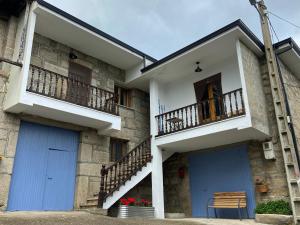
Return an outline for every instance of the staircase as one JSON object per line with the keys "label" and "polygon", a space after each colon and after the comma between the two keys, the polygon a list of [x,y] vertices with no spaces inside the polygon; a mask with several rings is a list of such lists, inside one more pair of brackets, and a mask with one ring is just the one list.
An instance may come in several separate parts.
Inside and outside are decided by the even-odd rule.
{"label": "staircase", "polygon": [[117,201],[132,188],[136,185],[149,174],[151,173],[152,167],[151,162],[152,158],[151,153],[151,137],[149,137],[141,143],[116,162],[108,167],[102,165],[101,173],[100,186],[100,190],[99,195],[88,199],[87,200],[86,204],[82,204],[80,208],[83,209],[89,209],[97,207],[100,208],[107,209],[113,205]]}
{"label": "staircase", "polygon": [[[152,172],[151,137],[149,137],[129,152],[118,161],[106,168],[103,164],[101,171],[100,190],[99,194],[95,195],[94,197],[88,198],[86,203],[81,205],[80,208],[84,210],[94,211],[101,214],[105,214],[109,208],[130,190],[134,187],[148,175]],[[169,158],[174,152],[163,152],[163,161]],[[98,210],[94,209],[98,207]]]}

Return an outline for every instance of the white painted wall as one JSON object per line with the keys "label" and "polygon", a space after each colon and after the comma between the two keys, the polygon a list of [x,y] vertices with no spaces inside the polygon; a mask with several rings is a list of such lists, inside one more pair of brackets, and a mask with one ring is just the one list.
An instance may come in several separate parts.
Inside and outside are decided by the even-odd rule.
{"label": "white painted wall", "polygon": [[194,73],[173,81],[169,83],[159,83],[159,100],[160,104],[165,106],[165,112],[195,103],[196,103],[196,100],[194,88],[194,83],[201,80],[221,72],[221,77],[222,89],[223,93],[225,93],[236,89],[241,88],[241,81],[239,71],[237,57],[233,56],[223,61],[212,66],[208,69],[204,69],[201,73]]}

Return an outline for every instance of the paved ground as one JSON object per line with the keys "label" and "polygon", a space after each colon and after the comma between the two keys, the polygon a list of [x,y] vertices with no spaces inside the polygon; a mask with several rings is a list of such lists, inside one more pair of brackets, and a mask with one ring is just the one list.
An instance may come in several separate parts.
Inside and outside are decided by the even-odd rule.
{"label": "paved ground", "polygon": [[84,212],[30,212],[11,212],[7,213],[0,213],[0,225],[261,225],[263,224],[258,224],[251,220],[245,220],[241,221],[237,220],[228,220],[198,219],[191,219],[169,220],[156,220],[134,219],[120,219],[97,215]]}

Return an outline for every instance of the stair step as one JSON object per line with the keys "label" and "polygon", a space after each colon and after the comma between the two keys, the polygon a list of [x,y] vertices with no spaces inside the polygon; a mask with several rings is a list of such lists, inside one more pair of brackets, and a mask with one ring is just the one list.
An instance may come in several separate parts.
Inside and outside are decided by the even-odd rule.
{"label": "stair step", "polygon": [[[90,197],[92,198],[88,198],[87,200],[87,203],[91,202],[98,201],[98,197]],[[96,195],[98,196],[98,194]]]}
{"label": "stair step", "polygon": [[300,197],[295,197],[294,196],[293,201],[300,202]]}
{"label": "stair step", "polygon": [[86,203],[84,204],[80,204],[80,208],[82,209],[93,208],[97,207],[97,203]]}

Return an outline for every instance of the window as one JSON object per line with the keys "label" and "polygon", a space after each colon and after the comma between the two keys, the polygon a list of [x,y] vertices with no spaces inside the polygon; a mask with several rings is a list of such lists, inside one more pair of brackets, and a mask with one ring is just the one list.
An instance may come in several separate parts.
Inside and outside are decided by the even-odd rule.
{"label": "window", "polygon": [[126,140],[111,138],[110,143],[110,161],[113,162],[117,161],[123,157],[127,152],[127,147],[128,141]]}
{"label": "window", "polygon": [[131,90],[127,89],[117,86],[115,86],[114,91],[114,92],[116,96],[116,103],[120,105],[126,106],[127,107],[131,107]]}

